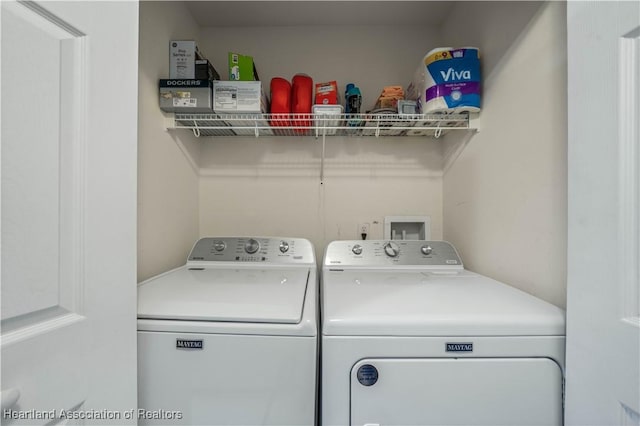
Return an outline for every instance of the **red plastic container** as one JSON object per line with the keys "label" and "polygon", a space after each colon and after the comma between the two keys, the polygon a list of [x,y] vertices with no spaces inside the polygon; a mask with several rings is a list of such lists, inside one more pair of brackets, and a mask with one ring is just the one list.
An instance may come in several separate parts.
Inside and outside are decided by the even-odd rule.
{"label": "red plastic container", "polygon": [[[292,81],[291,112],[294,114],[304,114],[309,116],[299,117],[294,117],[293,122],[293,126],[310,127],[311,125],[310,115],[312,111],[313,99],[313,81],[310,76],[303,74],[298,74],[293,77]],[[303,133],[305,129],[298,128],[300,129],[294,129],[299,133]]]}
{"label": "red plastic container", "polygon": [[[270,125],[274,127],[290,126],[291,100],[291,96],[292,90],[291,85],[287,79],[276,77],[271,80],[270,86],[271,100],[270,111],[272,115],[270,121]],[[277,114],[274,118],[273,114]]]}

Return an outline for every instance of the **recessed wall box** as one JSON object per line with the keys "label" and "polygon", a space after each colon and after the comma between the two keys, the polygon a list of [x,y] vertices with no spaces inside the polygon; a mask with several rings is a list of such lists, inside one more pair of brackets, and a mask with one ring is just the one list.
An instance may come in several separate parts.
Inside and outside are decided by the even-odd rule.
{"label": "recessed wall box", "polygon": [[168,112],[189,113],[209,113],[213,111],[212,104],[212,82],[207,80],[179,79],[161,79],[159,82],[159,98],[160,108],[164,111]]}
{"label": "recessed wall box", "polygon": [[395,240],[431,240],[430,227],[430,216],[385,216],[385,228],[384,235],[386,239]]}

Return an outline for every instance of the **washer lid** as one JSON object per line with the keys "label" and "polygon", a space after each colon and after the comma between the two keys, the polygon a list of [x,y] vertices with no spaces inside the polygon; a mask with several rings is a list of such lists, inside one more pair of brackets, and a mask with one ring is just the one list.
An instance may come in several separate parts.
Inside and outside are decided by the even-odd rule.
{"label": "washer lid", "polygon": [[426,271],[422,272],[331,270],[324,269],[323,274],[323,335],[419,336],[494,336],[553,335],[565,335],[564,311],[557,307],[512,287],[483,276],[464,270]]}
{"label": "washer lid", "polygon": [[221,268],[194,268],[182,267],[139,284],[138,290],[138,318],[154,319],[267,323],[300,323],[309,273],[308,268],[288,269],[243,269]]}

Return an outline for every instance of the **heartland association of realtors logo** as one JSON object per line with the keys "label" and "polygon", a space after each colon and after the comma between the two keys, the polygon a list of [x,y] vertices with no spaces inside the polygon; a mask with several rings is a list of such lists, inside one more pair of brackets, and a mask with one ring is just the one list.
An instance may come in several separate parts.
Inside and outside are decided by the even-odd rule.
{"label": "heartland association of realtors logo", "polygon": [[473,343],[446,343],[446,352],[473,352]]}
{"label": "heartland association of realtors logo", "polygon": [[203,340],[195,340],[177,339],[176,342],[176,348],[181,349],[203,349]]}

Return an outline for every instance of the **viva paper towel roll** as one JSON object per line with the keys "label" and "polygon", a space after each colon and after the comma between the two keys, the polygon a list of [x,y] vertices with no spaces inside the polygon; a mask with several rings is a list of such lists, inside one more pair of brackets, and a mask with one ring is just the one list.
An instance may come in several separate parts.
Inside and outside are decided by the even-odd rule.
{"label": "viva paper towel roll", "polygon": [[408,90],[410,99],[417,99],[418,109],[421,113],[450,112],[480,112],[480,72],[479,53],[477,48],[469,47],[455,49],[450,47],[444,47],[431,50],[424,58],[416,73],[414,80]]}

